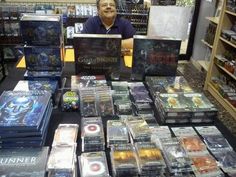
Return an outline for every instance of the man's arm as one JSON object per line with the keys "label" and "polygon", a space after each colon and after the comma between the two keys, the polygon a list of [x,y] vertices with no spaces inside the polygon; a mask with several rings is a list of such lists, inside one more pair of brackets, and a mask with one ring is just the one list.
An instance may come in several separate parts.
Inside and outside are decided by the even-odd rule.
{"label": "man's arm", "polygon": [[123,39],[121,43],[121,48],[124,49],[133,49],[133,38],[129,38],[127,39]]}

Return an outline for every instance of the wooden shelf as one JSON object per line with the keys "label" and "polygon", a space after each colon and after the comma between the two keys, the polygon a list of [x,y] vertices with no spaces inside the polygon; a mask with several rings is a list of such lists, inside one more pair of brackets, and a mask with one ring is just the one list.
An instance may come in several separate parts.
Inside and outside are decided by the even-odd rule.
{"label": "wooden shelf", "polygon": [[236,76],[231,73],[223,67],[217,64],[216,64],[218,67],[230,76],[235,80],[236,80]]}
{"label": "wooden shelf", "polygon": [[220,95],[220,94],[214,87],[211,83],[208,83],[208,90],[221,105],[230,113],[235,120],[236,120],[236,108],[229,102]]}
{"label": "wooden shelf", "polygon": [[226,10],[225,13],[235,16],[236,16],[236,13]]}
{"label": "wooden shelf", "polygon": [[219,22],[219,17],[206,17],[206,19],[216,24],[220,23]]}
{"label": "wooden shelf", "polygon": [[[224,39],[221,35],[223,29],[229,29],[234,23],[236,19],[236,13],[226,10],[226,6],[227,0],[223,0],[223,4],[222,8],[218,22],[217,29],[216,27],[215,39],[214,43],[212,47],[212,53],[211,53],[209,69],[207,73],[206,81],[205,82],[204,89],[208,90],[212,95],[226,110],[226,112],[228,112],[234,117],[236,122],[236,109],[229,101],[224,98],[214,86],[211,79],[215,77],[220,79],[220,76],[224,74],[225,76],[224,80],[232,80],[232,82],[236,81],[236,76],[227,70],[216,62],[215,61],[218,56],[216,55],[221,55],[227,51],[225,50],[229,50],[233,51],[236,49],[236,45],[231,42],[231,41]],[[214,19],[208,18],[207,16],[207,19],[211,20],[215,20]]]}
{"label": "wooden shelf", "polygon": [[213,46],[211,45],[203,39],[200,41],[207,46],[212,49]]}
{"label": "wooden shelf", "polygon": [[236,48],[236,45],[227,40],[222,37],[220,37],[220,40],[235,48]]}

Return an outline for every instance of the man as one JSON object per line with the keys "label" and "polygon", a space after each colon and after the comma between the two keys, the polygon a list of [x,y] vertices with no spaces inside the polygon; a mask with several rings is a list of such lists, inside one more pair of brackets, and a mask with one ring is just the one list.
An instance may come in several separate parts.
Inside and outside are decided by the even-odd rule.
{"label": "man", "polygon": [[116,0],[97,0],[97,2],[98,16],[93,17],[88,19],[85,23],[83,28],[82,33],[95,34],[121,34],[122,36],[122,48],[125,49],[132,49],[133,47],[133,35],[135,34],[135,30],[129,21],[125,19],[117,17],[116,2]]}

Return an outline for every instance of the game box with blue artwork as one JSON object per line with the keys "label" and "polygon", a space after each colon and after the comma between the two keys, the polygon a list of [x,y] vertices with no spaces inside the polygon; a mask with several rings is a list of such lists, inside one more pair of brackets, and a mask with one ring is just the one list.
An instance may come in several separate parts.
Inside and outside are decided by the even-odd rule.
{"label": "game box with blue artwork", "polygon": [[4,91],[0,97],[0,129],[3,130],[33,130],[38,131],[41,123],[42,123],[46,111],[50,102],[50,96],[51,96],[49,92],[39,91],[30,91],[26,92],[20,91]]}
{"label": "game box with blue artwork", "polygon": [[64,51],[63,45],[59,46],[26,46],[25,44],[24,49],[25,59],[26,65],[26,69],[30,71],[61,71],[63,66],[64,53],[63,49]]}
{"label": "game box with blue artwork", "polygon": [[49,15],[29,14],[25,14],[27,13],[23,14],[20,20],[20,28],[23,41],[28,45],[42,45],[46,46],[55,45],[60,45],[63,43],[62,26],[63,28],[62,17],[59,15]]}

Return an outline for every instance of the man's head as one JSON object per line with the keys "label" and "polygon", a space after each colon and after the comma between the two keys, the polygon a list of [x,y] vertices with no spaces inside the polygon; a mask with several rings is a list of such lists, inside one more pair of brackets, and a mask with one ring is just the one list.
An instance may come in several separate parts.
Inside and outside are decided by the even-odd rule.
{"label": "man's head", "polygon": [[115,18],[117,14],[116,5],[117,7],[116,0],[97,0],[97,4],[98,14],[103,21],[104,22],[112,20],[112,22]]}

